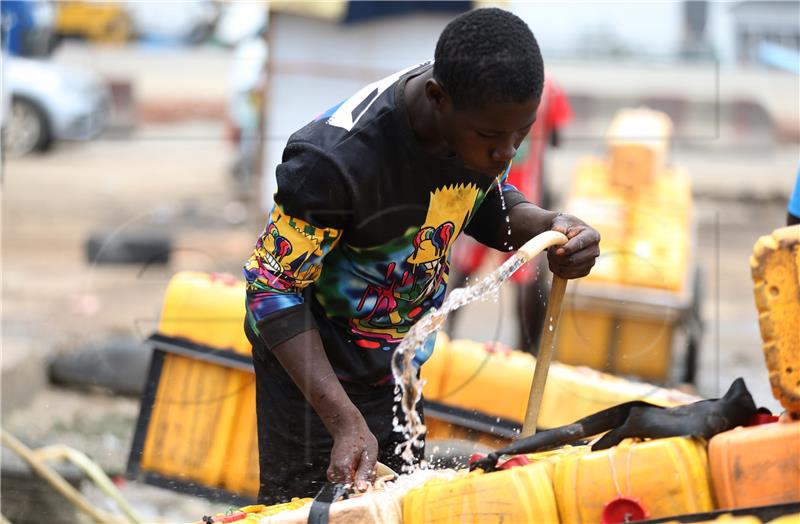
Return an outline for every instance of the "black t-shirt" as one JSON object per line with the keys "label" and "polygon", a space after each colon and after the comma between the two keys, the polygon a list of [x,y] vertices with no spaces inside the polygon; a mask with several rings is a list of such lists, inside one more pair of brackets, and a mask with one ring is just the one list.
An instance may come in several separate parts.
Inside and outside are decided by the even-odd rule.
{"label": "black t-shirt", "polygon": [[[390,360],[393,351],[416,320],[443,301],[448,276],[450,249],[462,230],[486,245],[504,250],[505,234],[500,235],[507,211],[525,199],[514,187],[504,183],[508,170],[492,178],[466,168],[458,157],[438,157],[422,149],[414,136],[403,97],[406,81],[433,66],[428,62],[375,82],[320,116],[290,137],[276,173],[278,188],[271,217],[244,269],[247,285],[247,321],[270,349],[307,329],[318,328],[332,367],[341,380],[370,384],[391,382]],[[417,352],[416,362],[422,363],[431,352],[432,341]],[[502,209],[499,187],[503,188],[506,211]]]}

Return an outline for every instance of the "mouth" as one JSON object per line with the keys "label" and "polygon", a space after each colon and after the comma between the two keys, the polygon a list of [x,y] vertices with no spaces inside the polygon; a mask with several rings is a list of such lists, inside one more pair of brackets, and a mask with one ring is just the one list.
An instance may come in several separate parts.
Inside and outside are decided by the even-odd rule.
{"label": "mouth", "polygon": [[483,175],[494,178],[500,175],[504,172],[507,167],[507,163],[503,163],[499,164],[495,164],[488,166],[468,166],[469,168],[482,174]]}
{"label": "mouth", "polygon": [[282,268],[277,260],[271,253],[265,251],[264,254],[263,259],[266,263],[268,265],[269,269],[275,272],[282,272]]}

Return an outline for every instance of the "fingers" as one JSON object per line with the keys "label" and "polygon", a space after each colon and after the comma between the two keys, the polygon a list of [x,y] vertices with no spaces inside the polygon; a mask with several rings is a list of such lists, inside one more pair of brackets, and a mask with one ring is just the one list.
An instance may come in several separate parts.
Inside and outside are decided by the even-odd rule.
{"label": "fingers", "polygon": [[598,232],[577,218],[570,215],[559,214],[553,221],[551,229],[564,233],[569,240],[563,245],[551,248],[548,252],[548,261],[550,269],[553,273],[563,278],[571,279],[578,278],[588,275],[600,253],[599,247],[600,237]]}
{"label": "fingers", "polygon": [[361,455],[359,465],[355,475],[355,485],[357,489],[361,491],[366,490],[370,483],[374,482],[376,475],[377,450],[371,452],[367,450],[364,450]]}
{"label": "fingers", "polygon": [[563,278],[573,279],[586,276],[594,265],[600,253],[598,244],[591,234],[586,236],[587,240],[581,241],[579,234],[566,244],[560,248],[552,249],[548,252],[548,261],[550,269],[553,273]]}
{"label": "fingers", "polygon": [[565,234],[569,240],[563,245],[556,248],[556,254],[561,255],[570,255],[586,249],[594,248],[599,256],[599,248],[600,236],[597,231],[587,226],[582,226],[569,227]]}
{"label": "fingers", "polygon": [[589,274],[590,270],[594,265],[595,261],[593,258],[590,262],[584,265],[560,265],[554,264],[550,260],[549,268],[552,273],[566,279],[574,279],[583,277]]}
{"label": "fingers", "polygon": [[352,435],[343,439],[335,440],[331,453],[331,458],[327,473],[328,481],[335,483],[353,483],[357,489],[364,490],[375,479],[378,450],[377,440],[368,430],[360,434]]}
{"label": "fingers", "polygon": [[352,482],[354,476],[355,466],[354,461],[349,457],[336,457],[332,454],[330,463],[326,473],[329,482],[336,483],[348,483]]}

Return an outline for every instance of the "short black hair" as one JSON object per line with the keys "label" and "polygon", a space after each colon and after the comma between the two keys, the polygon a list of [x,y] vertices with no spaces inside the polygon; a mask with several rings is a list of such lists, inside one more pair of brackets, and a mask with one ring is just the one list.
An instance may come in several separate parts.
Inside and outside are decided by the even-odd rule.
{"label": "short black hair", "polygon": [[456,109],[475,108],[494,102],[508,102],[523,103],[541,96],[544,79],[544,65],[538,44],[528,25],[513,13],[497,8],[484,8],[470,11],[459,16],[450,22],[441,33],[435,49],[434,77],[450,96]]}

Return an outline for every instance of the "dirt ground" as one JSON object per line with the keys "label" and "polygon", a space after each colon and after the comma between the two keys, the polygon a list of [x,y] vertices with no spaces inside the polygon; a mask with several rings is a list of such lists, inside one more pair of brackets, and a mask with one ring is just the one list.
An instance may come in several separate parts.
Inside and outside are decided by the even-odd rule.
{"label": "dirt ground", "polygon": [[[6,160],[3,167],[2,210],[2,339],[4,360],[24,355],[46,358],[103,340],[112,333],[141,341],[154,331],[167,279],[183,269],[237,274],[263,224],[264,216],[252,207],[234,201],[228,171],[231,153],[221,120],[191,120],[140,126],[130,137],[103,137],[83,144],[60,144],[49,154]],[[697,389],[704,396],[720,395],[736,376],[744,376],[758,403],[775,409],[764,368],[747,260],[756,239],[784,223],[786,202],[779,197],[720,199],[711,194],[697,200],[698,240],[697,264],[703,269],[705,288],[702,307],[706,323]],[[22,407],[3,412],[3,427],[33,443],[65,443],[88,452],[111,473],[123,473],[138,409],[137,399],[110,396],[100,392],[79,392],[50,386],[33,392]],[[123,233],[142,230],[167,232],[173,237],[173,257],[166,266],[111,266],[86,263],[86,241],[95,232]],[[218,509],[201,500],[129,482],[123,490],[145,517],[187,522]],[[513,343],[514,324],[510,292],[503,291],[499,304],[484,302],[468,307],[454,336],[488,341],[498,332],[501,341]],[[752,167],[751,176],[758,177],[759,160],[735,161],[725,152],[711,152],[702,159],[717,178],[729,162]],[[586,151],[567,149],[556,152],[552,161],[556,167],[572,165]],[[88,493],[94,500],[103,501],[101,493]],[[792,178],[787,174],[787,193]]]}

